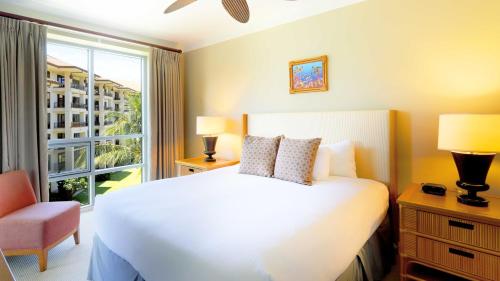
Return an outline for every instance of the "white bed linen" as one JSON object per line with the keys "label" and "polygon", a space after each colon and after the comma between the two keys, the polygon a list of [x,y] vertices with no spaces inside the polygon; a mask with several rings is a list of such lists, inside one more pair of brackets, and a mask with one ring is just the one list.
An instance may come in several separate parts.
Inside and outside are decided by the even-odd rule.
{"label": "white bed linen", "polygon": [[189,176],[150,182],[97,197],[94,210],[97,223],[97,233],[108,248],[129,262],[148,281],[196,281],[200,280],[219,281],[247,281],[262,280],[285,281],[334,280],[344,271],[367,240],[377,228],[385,216],[388,205],[388,192],[386,186],[376,181],[341,177],[330,177],[326,180],[314,182],[312,187],[270,178],[238,174],[238,165]]}

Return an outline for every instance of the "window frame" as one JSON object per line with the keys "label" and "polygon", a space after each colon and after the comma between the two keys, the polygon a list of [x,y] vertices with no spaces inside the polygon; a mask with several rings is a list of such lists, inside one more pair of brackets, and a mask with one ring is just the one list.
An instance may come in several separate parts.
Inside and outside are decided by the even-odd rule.
{"label": "window frame", "polygon": [[[48,139],[47,151],[51,149],[80,145],[88,146],[87,161],[88,170],[84,171],[71,171],[49,174],[49,183],[72,178],[87,177],[89,180],[88,184],[89,192],[89,204],[80,206],[82,210],[88,209],[92,209],[95,203],[95,186],[96,188],[95,176],[102,174],[117,172],[133,168],[142,168],[141,173],[141,183],[146,182],[149,178],[149,155],[147,154],[149,141],[148,126],[148,118],[147,109],[149,105],[148,69],[149,55],[141,55],[134,51],[128,52],[94,46],[89,41],[89,44],[83,44],[59,39],[47,38],[47,44],[53,44],[66,45],[70,47],[85,48],[87,51],[87,66],[88,78],[87,95],[88,127],[87,136],[83,138],[59,139]],[[95,135],[95,127],[94,118],[96,118],[94,104],[95,100],[94,61],[94,55],[95,51],[99,51],[141,59],[141,99],[142,121],[142,129],[140,134],[107,136]],[[141,163],[133,164],[110,168],[96,169],[95,164],[95,147],[97,142],[111,140],[132,139],[141,138]]]}

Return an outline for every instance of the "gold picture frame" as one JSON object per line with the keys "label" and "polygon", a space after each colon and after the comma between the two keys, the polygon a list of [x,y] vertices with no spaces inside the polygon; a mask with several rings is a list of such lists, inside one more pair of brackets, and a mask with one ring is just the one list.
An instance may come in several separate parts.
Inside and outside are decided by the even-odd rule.
{"label": "gold picture frame", "polygon": [[326,55],[302,60],[289,61],[289,90],[290,94],[314,92],[321,92],[328,91],[328,60]]}

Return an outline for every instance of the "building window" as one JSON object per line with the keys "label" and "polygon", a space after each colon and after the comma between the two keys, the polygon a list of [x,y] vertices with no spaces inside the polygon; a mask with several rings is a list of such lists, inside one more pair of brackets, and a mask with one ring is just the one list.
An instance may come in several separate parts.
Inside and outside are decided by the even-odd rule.
{"label": "building window", "polygon": [[74,135],[74,138],[80,138],[81,134],[82,133],[74,133],[73,137]]}
{"label": "building window", "polygon": [[63,153],[58,153],[58,165],[57,169],[60,171],[64,170],[65,168],[65,152],[61,152]]}
{"label": "building window", "polygon": [[57,78],[57,82],[61,83],[59,84],[64,84],[65,82],[65,77],[63,75],[59,75],[58,73]]}

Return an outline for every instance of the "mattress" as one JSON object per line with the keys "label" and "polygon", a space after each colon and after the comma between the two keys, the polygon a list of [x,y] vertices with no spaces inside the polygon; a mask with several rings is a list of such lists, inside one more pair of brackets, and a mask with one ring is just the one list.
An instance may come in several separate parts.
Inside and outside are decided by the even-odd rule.
{"label": "mattress", "polygon": [[97,235],[108,248],[133,266],[145,280],[190,280],[239,280],[243,281],[272,280],[334,280],[347,268],[363,245],[377,228],[385,216],[388,206],[388,193],[386,185],[372,180],[332,177],[309,186],[269,178],[238,174],[238,165],[194,175],[150,182],[97,197],[94,209]]}

